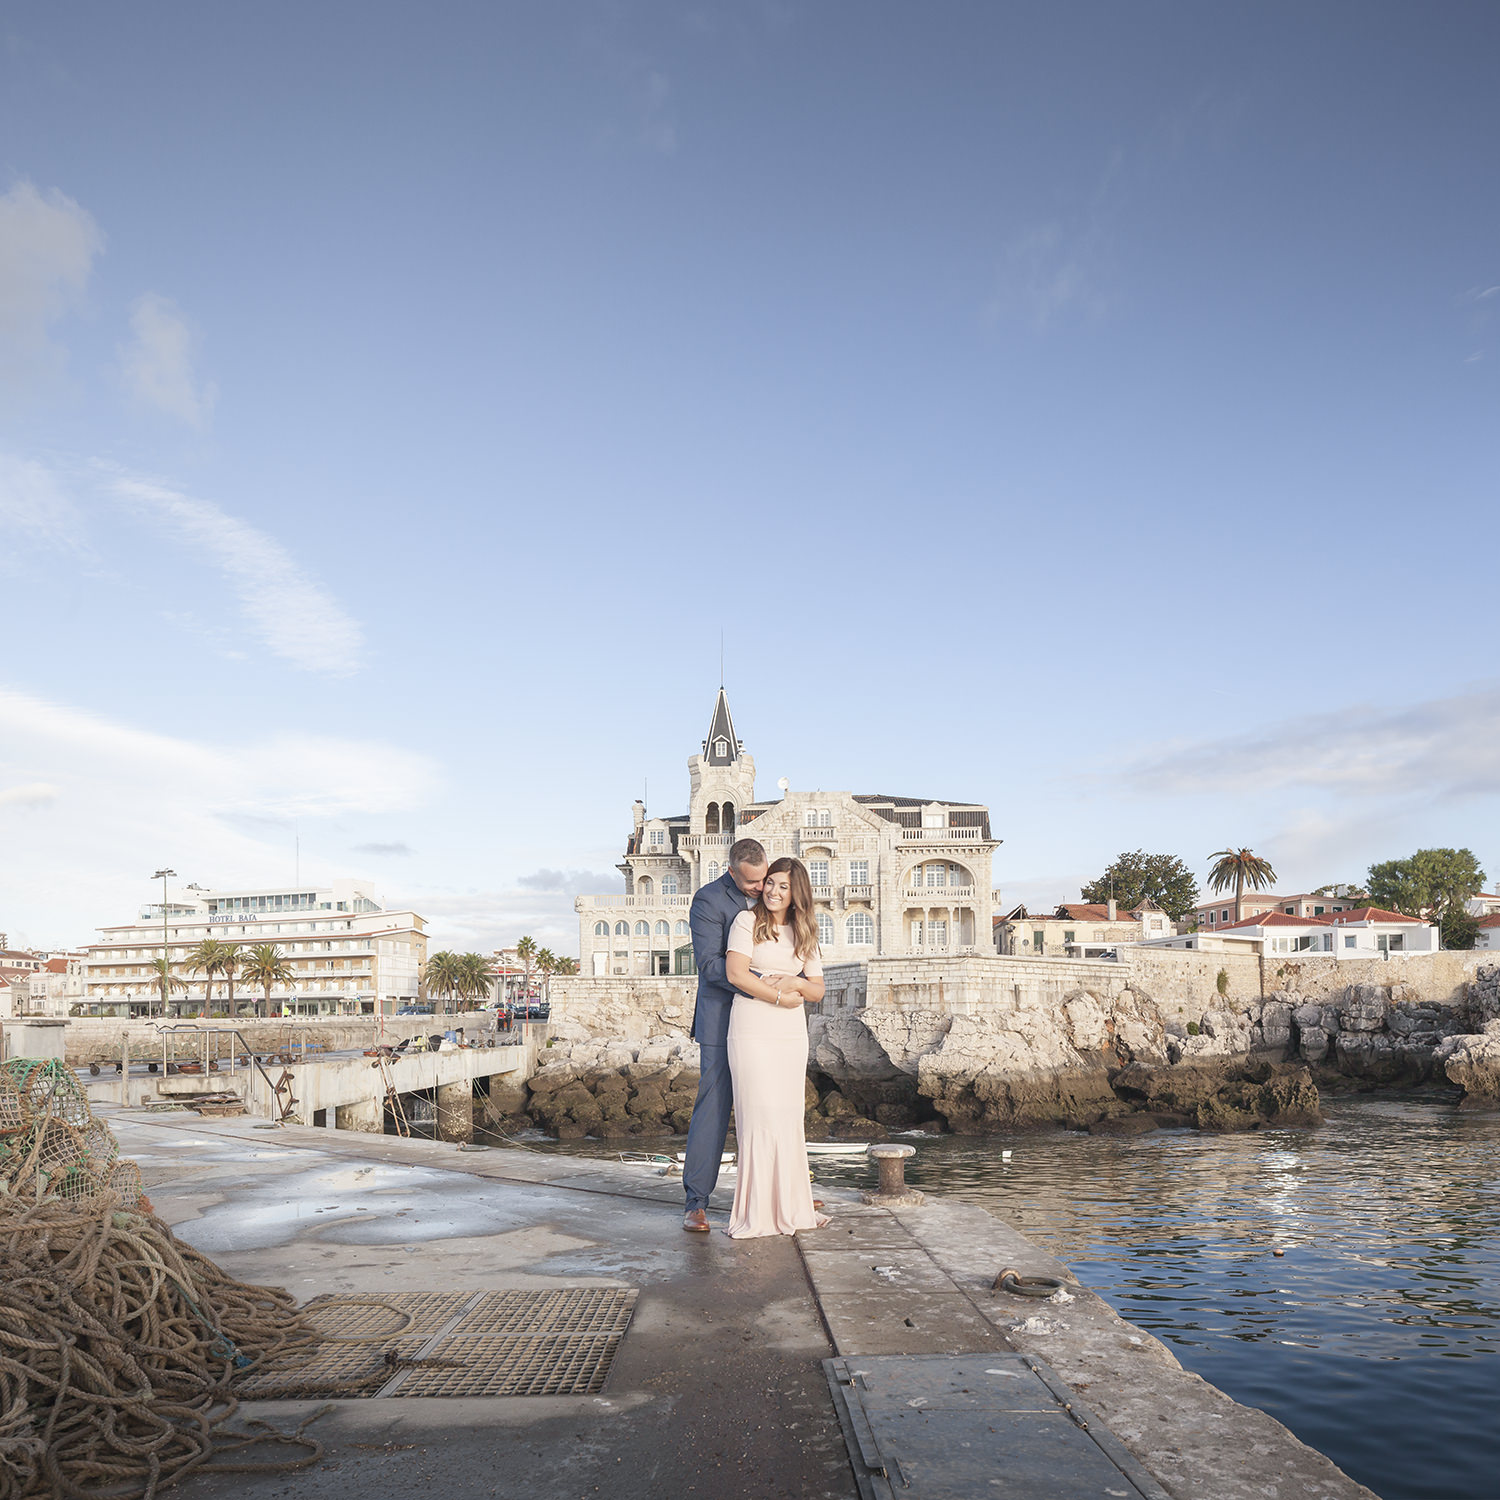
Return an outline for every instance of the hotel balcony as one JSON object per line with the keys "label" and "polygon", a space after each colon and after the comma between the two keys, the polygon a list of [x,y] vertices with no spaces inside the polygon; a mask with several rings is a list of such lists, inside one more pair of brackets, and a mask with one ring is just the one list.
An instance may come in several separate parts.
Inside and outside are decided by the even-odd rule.
{"label": "hotel balcony", "polygon": [[925,886],[918,888],[908,888],[901,893],[904,905],[915,907],[948,905],[954,902],[968,902],[975,898],[975,886]]}
{"label": "hotel balcony", "polygon": [[710,832],[699,835],[685,834],[678,837],[678,850],[691,850],[726,849],[735,841],[736,835],[732,833],[721,833]]}
{"label": "hotel balcony", "polygon": [[846,904],[852,901],[868,901],[872,899],[873,887],[869,884],[851,884],[843,887],[843,897]]}
{"label": "hotel balcony", "polygon": [[833,892],[834,888],[830,885],[812,885],[811,889],[814,900],[831,902],[833,898]]}

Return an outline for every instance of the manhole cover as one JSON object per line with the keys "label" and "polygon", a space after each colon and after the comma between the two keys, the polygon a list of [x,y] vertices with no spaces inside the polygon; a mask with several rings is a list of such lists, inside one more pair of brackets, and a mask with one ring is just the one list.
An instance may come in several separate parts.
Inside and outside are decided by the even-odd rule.
{"label": "manhole cover", "polygon": [[399,1293],[377,1298],[317,1298],[303,1310],[327,1340],[319,1346],[244,1375],[235,1385],[241,1398],[354,1396],[481,1396],[589,1394],[602,1390],[613,1358],[629,1323],[638,1293],[636,1289],[567,1288],[536,1291],[460,1293]]}

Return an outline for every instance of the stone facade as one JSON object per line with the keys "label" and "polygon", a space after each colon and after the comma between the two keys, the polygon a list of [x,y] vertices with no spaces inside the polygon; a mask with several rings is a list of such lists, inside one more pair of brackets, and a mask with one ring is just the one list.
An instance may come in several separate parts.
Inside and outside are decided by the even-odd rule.
{"label": "stone facade", "polygon": [[996,894],[991,890],[992,839],[985,805],[844,792],[785,790],[775,803],[755,800],[755,763],[734,734],[726,697],[721,688],[702,753],[689,758],[689,808],[686,814],[654,819],[638,801],[621,869],[627,886],[623,895],[580,895],[575,904],[580,926],[580,973],[597,979],[692,974],[688,911],[694,891],[723,874],[732,842],[746,836],[760,840],[771,859],[790,854],[805,861],[813,881],[823,962],[835,964],[889,955],[944,955],[989,952]]}

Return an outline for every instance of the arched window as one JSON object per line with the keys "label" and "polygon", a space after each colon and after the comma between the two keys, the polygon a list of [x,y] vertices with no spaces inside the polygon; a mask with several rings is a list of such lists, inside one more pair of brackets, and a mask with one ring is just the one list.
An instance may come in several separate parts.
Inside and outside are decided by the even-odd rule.
{"label": "arched window", "polygon": [[608,922],[603,921],[595,922],[594,931],[595,936],[600,937],[607,937],[611,931]]}
{"label": "arched window", "polygon": [[690,932],[688,921],[680,920],[675,923],[675,935],[680,936],[688,936]]}
{"label": "arched window", "polygon": [[832,917],[826,913],[819,913],[817,917],[818,939],[820,946],[831,946],[834,939],[834,926]]}
{"label": "arched window", "polygon": [[712,801],[707,807],[705,814],[705,833],[716,834],[720,831],[720,812],[718,803]]}
{"label": "arched window", "polygon": [[678,891],[678,878],[672,874],[661,877],[660,890],[662,895],[675,895]]}
{"label": "arched window", "polygon": [[846,918],[846,941],[852,945],[872,945],[874,941],[874,924],[870,913],[856,912]]}
{"label": "arched window", "polygon": [[668,921],[663,920],[655,922],[655,935],[661,937],[665,937],[669,935],[670,930]]}
{"label": "arched window", "polygon": [[645,897],[651,897],[654,891],[653,880],[648,876],[644,876],[637,879],[636,884],[636,894]]}
{"label": "arched window", "polygon": [[628,922],[622,920],[616,923],[614,931],[617,936],[628,936],[630,931]]}
{"label": "arched window", "polygon": [[721,819],[721,832],[731,835],[735,830],[735,821],[736,811],[734,803],[727,800],[723,805]]}
{"label": "arched window", "polygon": [[718,863],[714,861],[710,861],[706,868],[705,879],[705,883],[718,879],[721,872]]}
{"label": "arched window", "polygon": [[650,936],[650,925],[646,920],[636,922],[634,932],[636,936]]}

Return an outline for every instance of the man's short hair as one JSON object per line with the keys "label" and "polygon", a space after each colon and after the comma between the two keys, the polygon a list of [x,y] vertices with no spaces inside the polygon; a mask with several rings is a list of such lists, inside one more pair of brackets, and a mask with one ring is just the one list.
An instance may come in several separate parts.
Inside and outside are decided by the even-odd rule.
{"label": "man's short hair", "polygon": [[747,865],[755,866],[768,863],[765,851],[760,842],[752,838],[744,838],[735,842],[729,852],[729,863],[739,869]]}

